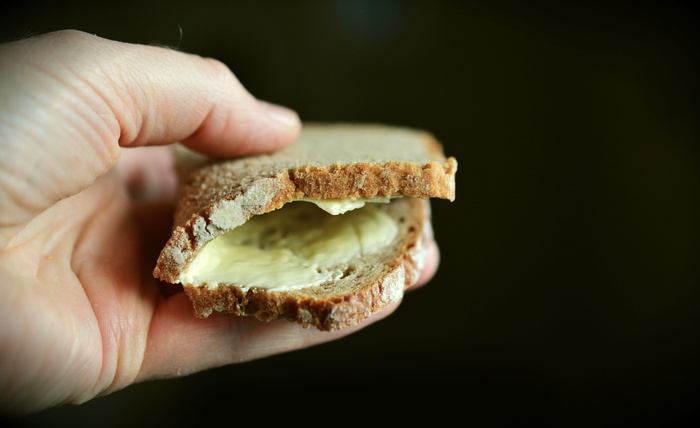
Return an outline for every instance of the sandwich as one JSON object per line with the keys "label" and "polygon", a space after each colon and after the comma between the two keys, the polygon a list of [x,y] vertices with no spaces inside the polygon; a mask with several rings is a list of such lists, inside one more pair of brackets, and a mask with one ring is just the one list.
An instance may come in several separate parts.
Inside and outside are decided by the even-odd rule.
{"label": "sandwich", "polygon": [[418,280],[432,236],[430,198],[454,200],[457,163],[454,158],[444,156],[441,144],[427,131],[376,124],[306,123],[294,144],[273,153],[232,159],[210,159],[182,148],[178,149],[177,160],[179,187],[172,234],[161,252],[153,276],[168,283],[181,284],[193,305],[194,317],[205,318],[217,311],[235,316],[252,316],[262,321],[286,320],[324,331],[331,331],[353,326],[402,298],[404,291]]}

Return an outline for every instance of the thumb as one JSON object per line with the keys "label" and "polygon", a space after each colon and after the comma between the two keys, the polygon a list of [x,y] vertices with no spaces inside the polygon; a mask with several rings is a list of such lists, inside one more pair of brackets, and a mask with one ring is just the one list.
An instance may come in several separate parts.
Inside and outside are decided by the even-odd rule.
{"label": "thumb", "polygon": [[158,47],[118,44],[121,51],[133,61],[129,66],[139,70],[139,74],[125,73],[107,76],[108,80],[120,79],[117,90],[107,85],[109,104],[120,126],[119,144],[123,147],[172,143],[178,141],[204,154],[216,157],[230,157],[269,152],[289,143],[299,134],[300,122],[297,114],[286,108],[256,99],[242,85],[226,65],[214,59],[185,54]]}
{"label": "thumb", "polygon": [[259,101],[248,93],[227,67],[220,62],[159,47],[115,42],[77,31],[60,31],[0,46],[0,205],[0,227],[26,222],[59,200],[77,193],[88,186],[117,163],[121,147],[168,144],[179,141],[209,156],[236,156],[272,151],[294,140],[300,130],[300,122],[296,114],[287,109]]}

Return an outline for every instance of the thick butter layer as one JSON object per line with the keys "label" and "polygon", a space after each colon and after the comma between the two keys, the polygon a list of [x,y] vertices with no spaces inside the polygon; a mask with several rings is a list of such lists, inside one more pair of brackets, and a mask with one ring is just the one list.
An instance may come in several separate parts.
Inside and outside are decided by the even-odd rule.
{"label": "thick butter layer", "polygon": [[279,290],[301,288],[334,280],[342,276],[342,269],[337,265],[356,256],[371,254],[390,244],[398,232],[398,226],[392,218],[373,204],[349,211],[342,215],[330,215],[313,204],[295,203],[286,204],[282,209],[254,217],[244,224],[216,238],[204,247],[180,278],[181,282],[196,285],[207,283],[213,287],[220,283],[233,284],[243,288],[255,286]]}

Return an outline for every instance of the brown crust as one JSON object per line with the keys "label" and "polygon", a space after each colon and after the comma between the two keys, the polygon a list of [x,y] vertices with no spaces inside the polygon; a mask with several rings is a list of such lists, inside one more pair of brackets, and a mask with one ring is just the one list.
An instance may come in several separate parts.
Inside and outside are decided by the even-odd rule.
{"label": "brown crust", "polygon": [[346,165],[316,166],[307,166],[294,168],[289,171],[289,178],[294,184],[297,192],[311,198],[369,197],[401,195],[420,198],[438,197],[453,200],[455,195],[453,176],[456,164],[452,158],[443,164],[433,161],[423,165],[401,162],[371,163],[359,163]]}

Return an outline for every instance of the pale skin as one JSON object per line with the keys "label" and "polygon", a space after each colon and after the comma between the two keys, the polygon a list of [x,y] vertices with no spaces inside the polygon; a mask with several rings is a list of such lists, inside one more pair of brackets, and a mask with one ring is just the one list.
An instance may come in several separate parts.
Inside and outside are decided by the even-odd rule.
{"label": "pale skin", "polygon": [[[329,334],[284,321],[266,323],[247,318],[217,314],[203,320],[194,318],[189,300],[175,288],[164,288],[151,276],[155,261],[170,228],[175,181],[167,145],[178,141],[207,155],[231,157],[273,151],[292,142],[300,130],[300,120],[293,111],[255,99],[221,62],[160,47],[119,43],[76,31],[63,31],[0,45],[0,408],[4,413],[25,414],[60,405],[84,402],[144,380],[182,376],[205,369],[295,350],[337,339],[381,319],[396,309],[395,304],[356,327]],[[424,285],[434,274],[438,263],[438,248],[431,242],[429,259],[416,286]]]}

